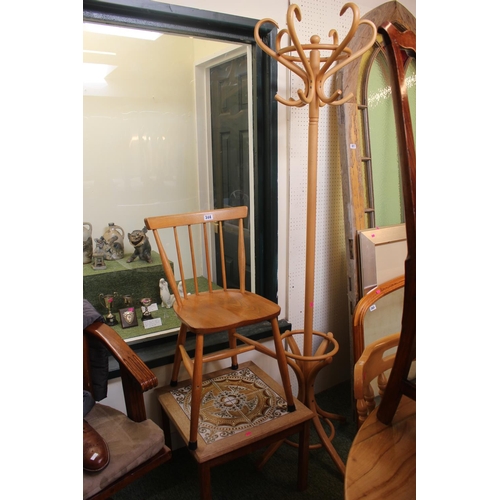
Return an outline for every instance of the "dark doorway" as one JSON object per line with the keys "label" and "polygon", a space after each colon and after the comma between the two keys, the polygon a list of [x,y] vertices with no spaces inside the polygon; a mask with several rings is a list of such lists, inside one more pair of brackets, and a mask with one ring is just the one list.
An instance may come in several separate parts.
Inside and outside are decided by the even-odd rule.
{"label": "dark doorway", "polygon": [[[247,56],[245,55],[210,68],[210,85],[212,140],[212,156],[214,208],[246,205],[250,210],[249,144]],[[228,288],[239,288],[239,281],[237,255],[237,242],[238,228],[228,221],[224,225],[225,256]],[[245,231],[246,273],[245,282],[247,291],[251,288],[250,239],[250,216],[245,221]],[[222,286],[222,276],[217,268],[217,283]],[[216,237],[215,246],[219,254],[219,239]]]}

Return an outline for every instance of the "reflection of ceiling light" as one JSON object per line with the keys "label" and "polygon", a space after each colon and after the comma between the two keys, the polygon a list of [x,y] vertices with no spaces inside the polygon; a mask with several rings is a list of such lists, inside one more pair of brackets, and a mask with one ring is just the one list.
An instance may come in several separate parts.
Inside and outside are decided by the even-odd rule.
{"label": "reflection of ceiling light", "polygon": [[118,66],[109,65],[105,64],[87,63],[83,63],[83,83],[105,83],[106,77]]}
{"label": "reflection of ceiling light", "polygon": [[91,54],[106,55],[116,56],[116,53],[114,52],[96,51],[92,50],[83,50],[83,53]]}
{"label": "reflection of ceiling light", "polygon": [[84,31],[101,34],[119,36],[131,38],[135,38],[154,41],[155,40],[162,36],[162,33],[148,31],[109,25],[101,24],[84,23],[83,26]]}

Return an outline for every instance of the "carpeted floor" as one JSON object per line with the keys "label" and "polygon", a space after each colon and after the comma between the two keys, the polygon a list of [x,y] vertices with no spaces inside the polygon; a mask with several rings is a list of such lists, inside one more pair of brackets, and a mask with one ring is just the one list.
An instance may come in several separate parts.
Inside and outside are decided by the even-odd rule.
{"label": "carpeted floor", "polygon": [[[255,466],[263,450],[214,468],[211,470],[212,496],[214,500],[251,500],[269,497],[278,500],[282,499],[325,500],[343,500],[343,480],[327,452],[321,448],[310,451],[309,463],[308,488],[303,492],[297,492],[297,449],[284,443],[259,472]],[[200,496],[196,463],[185,447],[174,451],[172,460],[166,463],[113,496],[113,500],[162,500],[166,499],[185,500],[198,499]],[[333,443],[342,459],[346,461],[355,431],[351,402],[351,389],[350,382],[346,382],[317,395],[317,402],[322,410],[343,415],[348,419],[345,423],[334,422],[336,433]],[[311,442],[317,442],[315,431],[311,429]]]}

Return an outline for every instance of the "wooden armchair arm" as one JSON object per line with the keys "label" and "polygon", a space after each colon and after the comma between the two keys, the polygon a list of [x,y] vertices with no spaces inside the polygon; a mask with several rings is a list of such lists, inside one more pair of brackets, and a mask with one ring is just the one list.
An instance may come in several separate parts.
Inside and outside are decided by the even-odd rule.
{"label": "wooden armchair arm", "polygon": [[354,367],[354,397],[356,401],[357,419],[358,429],[366,419],[368,415],[375,407],[375,394],[371,384],[373,380],[377,379],[377,383],[379,394],[382,397],[387,383],[385,372],[393,367],[395,357],[395,353],[388,353],[389,350],[399,345],[400,333],[394,333],[394,334],[383,337],[366,346],[361,356],[356,363]]}
{"label": "wooden armchair arm", "polygon": [[354,311],[353,326],[353,345],[354,363],[358,360],[362,354],[364,349],[364,320],[367,313],[372,305],[383,297],[405,286],[405,277],[403,275],[383,283],[368,294],[360,299]]}
{"label": "wooden armchair arm", "polygon": [[395,359],[395,353],[385,356],[384,355],[388,350],[399,345],[400,334],[399,332],[381,338],[366,346],[361,356],[355,365],[354,370],[354,397],[358,400],[363,398],[364,394],[364,386],[368,384],[379,375],[392,367]]}
{"label": "wooden armchair arm", "polygon": [[87,340],[91,338],[95,339],[104,345],[119,364],[127,412],[127,415],[133,420],[139,422],[147,419],[146,414],[143,393],[157,386],[158,382],[157,378],[154,374],[118,334],[114,329],[104,323],[99,322],[95,322],[84,329],[84,384],[89,385],[90,379],[88,357]]}

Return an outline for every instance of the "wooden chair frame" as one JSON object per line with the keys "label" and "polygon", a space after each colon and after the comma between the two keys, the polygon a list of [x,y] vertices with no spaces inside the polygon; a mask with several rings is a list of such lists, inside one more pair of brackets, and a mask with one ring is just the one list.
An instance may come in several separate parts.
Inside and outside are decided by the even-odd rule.
{"label": "wooden chair frame", "polygon": [[392,353],[387,355],[387,351],[399,345],[400,332],[380,338],[366,347],[354,367],[354,395],[356,402],[357,417],[358,429],[375,407],[375,397],[371,383],[376,377],[380,397],[383,398],[387,382],[386,371],[392,368],[396,354]]}
{"label": "wooden chair frame", "polygon": [[[158,380],[154,374],[125,342],[114,329],[102,322],[94,322],[83,330],[83,388],[93,394],[89,341],[94,339],[103,344],[119,364],[127,414],[130,419],[136,422],[141,422],[147,419],[143,393],[158,386]],[[155,455],[103,489],[97,494],[91,497],[91,500],[105,500],[126,486],[165,462],[171,459],[172,452],[166,445]]]}
{"label": "wooden chair frame", "polygon": [[354,362],[356,363],[361,356],[365,348],[364,320],[372,305],[384,297],[393,292],[405,286],[405,280],[404,276],[400,276],[383,283],[361,299],[356,306],[353,317],[353,344]]}
{"label": "wooden chair frame", "polygon": [[[173,308],[181,322],[174,359],[170,386],[176,386],[182,361],[192,381],[192,392],[189,448],[194,451],[197,446],[198,423],[202,389],[203,364],[224,359],[231,358],[233,370],[238,368],[237,354],[255,350],[277,359],[289,411],[295,410],[283,340],[279,329],[278,318],[281,311],[280,306],[265,298],[245,290],[245,271],[246,265],[244,241],[243,220],[248,216],[248,207],[243,206],[145,218],[145,226],[153,232],[169,286],[175,297]],[[187,272],[189,264],[183,263],[181,237],[186,235],[190,251],[191,271],[194,278],[194,291],[191,295],[179,293],[177,282],[159,232],[166,229],[172,230],[177,254],[178,267],[183,289],[187,293]],[[238,257],[239,289],[228,288],[227,283],[223,224],[229,221],[238,225]],[[274,352],[262,344],[237,333],[236,328],[258,323],[270,320],[275,347]],[[193,226],[202,226],[203,253],[208,283],[208,291],[200,292],[197,281],[198,273],[197,269],[195,239],[193,236]],[[220,262],[222,278],[222,289],[216,289],[212,284],[211,243],[210,224],[215,224],[220,246]],[[227,331],[229,348],[210,354],[203,354],[204,335]],[[194,360],[190,358],[185,348],[186,335],[189,331],[196,336],[196,342]],[[188,234],[181,235],[182,230]]]}

